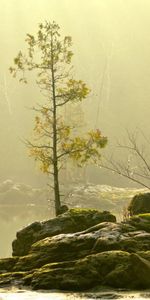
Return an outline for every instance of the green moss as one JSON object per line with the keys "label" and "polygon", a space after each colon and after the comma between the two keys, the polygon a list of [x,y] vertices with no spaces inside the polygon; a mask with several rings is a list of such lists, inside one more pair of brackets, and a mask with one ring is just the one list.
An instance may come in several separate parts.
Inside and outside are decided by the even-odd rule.
{"label": "green moss", "polygon": [[123,265],[119,265],[107,275],[104,281],[104,282],[106,285],[111,286],[117,288],[121,288],[128,287],[130,282],[130,279],[128,271],[128,264],[127,266]]}
{"label": "green moss", "polygon": [[22,284],[26,286],[30,286],[31,284],[31,280],[32,282],[34,272],[33,272],[31,273],[30,273],[24,276],[22,282]]}
{"label": "green moss", "polygon": [[4,272],[5,271],[10,272],[14,269],[13,268],[17,262],[19,258],[17,257],[12,257],[8,258],[4,258],[0,259],[0,272]]}
{"label": "green moss", "polygon": [[20,257],[18,261],[15,266],[14,265],[13,271],[17,272],[18,271],[28,271],[33,270],[39,267],[45,263],[43,262],[41,263],[40,255],[38,254],[31,254],[24,256]]}
{"label": "green moss", "polygon": [[20,280],[21,283],[22,277],[23,279],[25,273],[23,272],[6,272],[8,273],[0,274],[0,284],[1,286],[9,284],[13,284],[13,282]]}
{"label": "green moss", "polygon": [[102,212],[100,211],[95,209],[81,208],[73,208],[68,211],[71,215],[74,215],[87,213],[89,214],[90,213],[94,214],[92,213]]}
{"label": "green moss", "polygon": [[85,209],[79,208],[72,208],[74,209],[70,209],[65,215],[71,218],[74,223],[75,221],[76,227],[79,230],[83,230],[102,222],[116,222],[116,217],[109,212],[107,211],[102,211],[104,212],[94,209],[89,209],[83,208]]}
{"label": "green moss", "polygon": [[148,221],[150,221],[150,213],[146,213],[137,215],[139,217],[144,219]]}
{"label": "green moss", "polygon": [[146,259],[137,254],[132,253],[130,257],[132,266],[132,269],[129,271],[132,272],[132,279],[131,288],[142,289],[144,288],[145,289],[150,287],[150,262]]}
{"label": "green moss", "polygon": [[121,223],[120,225],[121,231],[122,233],[126,233],[135,231],[137,229],[135,227],[127,223]]}
{"label": "green moss", "polygon": [[138,251],[137,254],[143,258],[149,261],[150,263],[150,250],[146,251]]}
{"label": "green moss", "polygon": [[137,231],[137,229],[139,230],[143,230],[149,233],[150,233],[150,213],[141,213],[143,214],[139,214],[134,216],[127,220],[127,224],[128,223],[135,227]]}
{"label": "green moss", "polygon": [[49,289],[53,288],[64,290],[85,290],[93,287],[99,285],[104,284],[104,279],[106,275],[112,271],[117,267],[122,266],[123,271],[129,264],[130,260],[130,254],[122,251],[108,251],[110,252],[105,252],[94,255],[90,255],[83,259],[75,261],[63,263],[53,264],[49,264],[45,266],[34,272],[31,283],[31,286],[35,289],[42,289],[40,288]]}

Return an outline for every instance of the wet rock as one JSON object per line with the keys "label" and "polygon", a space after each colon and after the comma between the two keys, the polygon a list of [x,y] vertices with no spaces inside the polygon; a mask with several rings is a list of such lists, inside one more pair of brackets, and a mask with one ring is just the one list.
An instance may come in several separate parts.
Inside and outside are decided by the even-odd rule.
{"label": "wet rock", "polygon": [[118,251],[114,252],[105,252],[93,255],[88,256],[85,258],[66,264],[63,268],[59,264],[49,264],[40,269],[34,273],[32,278],[31,285],[33,289],[39,289],[43,288],[45,289],[52,288],[67,290],[83,290],[91,288],[95,286],[103,284],[105,276],[112,270],[113,270],[116,264],[129,264],[129,254]]}
{"label": "wet rock", "polygon": [[[134,289],[145,288],[149,288],[150,280],[150,262],[142,258],[136,254],[130,254],[126,252],[118,251],[108,251],[97,254],[88,256],[84,258],[77,261],[71,262],[66,263],[66,265],[61,265],[61,263],[55,264],[49,264],[34,272],[30,283],[33,289],[51,289],[53,288],[67,290],[86,290],[98,286],[103,285],[118,288],[130,288]],[[141,267],[142,269],[141,273],[142,279],[139,272],[139,271]]]}
{"label": "wet rock", "polygon": [[[82,291],[92,289],[101,286],[117,288],[140,289],[147,289],[150,285],[150,260],[142,257],[140,253],[134,254],[123,251],[106,251],[104,252],[90,255],[83,258],[71,261],[52,263],[44,265],[40,268],[27,272],[17,272],[2,274],[0,276],[0,285],[2,286],[6,284],[16,284],[16,283],[28,286],[35,290],[40,289],[52,289]],[[147,254],[147,258],[150,258],[150,250]]]}
{"label": "wet rock", "polygon": [[63,233],[72,233],[84,230],[92,226],[101,222],[116,222],[116,217],[106,211],[102,212],[97,210],[91,209],[71,209],[65,213],[53,219],[48,220],[43,222],[36,222],[26,227],[17,233],[17,238],[13,241],[12,245],[13,251],[13,256],[23,256],[28,254],[32,244],[44,238],[54,236]]}
{"label": "wet rock", "polygon": [[[57,235],[52,237],[48,237],[35,243],[32,245],[28,255],[19,258],[14,268],[15,271],[25,271],[34,269],[39,268],[48,263],[62,262],[66,261],[77,260],[85,257],[91,254],[114,250],[120,250],[125,251],[131,253],[135,253],[139,251],[145,251],[149,250],[150,246],[150,234],[144,231],[140,231],[122,232],[122,224],[116,223],[107,222],[103,222],[92,227],[84,231],[79,232],[75,233]],[[123,229],[126,228],[124,224]]]}

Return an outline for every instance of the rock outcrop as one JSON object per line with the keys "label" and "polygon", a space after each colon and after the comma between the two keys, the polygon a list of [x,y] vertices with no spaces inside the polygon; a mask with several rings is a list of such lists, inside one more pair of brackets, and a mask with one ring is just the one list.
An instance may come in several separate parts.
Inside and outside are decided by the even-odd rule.
{"label": "rock outcrop", "polygon": [[13,256],[22,256],[26,255],[29,251],[32,244],[47,237],[51,237],[63,233],[72,233],[84,230],[92,226],[102,222],[116,222],[116,217],[111,214],[107,211],[102,212],[97,210],[91,209],[72,209],[61,215],[56,218],[47,221],[41,222],[35,222],[26,227],[18,232],[17,233],[17,237],[14,241],[12,245],[13,251]]}
{"label": "rock outcrop", "polygon": [[116,223],[115,217],[108,212],[100,212],[96,210],[87,210],[73,209],[54,219],[40,223],[38,222],[32,224],[17,233],[17,238],[13,244],[13,253],[17,253],[14,257],[0,260],[0,285],[9,284],[20,284],[29,286],[33,289],[41,289],[80,290],[85,290],[101,286],[105,286],[117,288],[145,289],[150,287],[150,214],[142,215],[132,218],[122,223]]}

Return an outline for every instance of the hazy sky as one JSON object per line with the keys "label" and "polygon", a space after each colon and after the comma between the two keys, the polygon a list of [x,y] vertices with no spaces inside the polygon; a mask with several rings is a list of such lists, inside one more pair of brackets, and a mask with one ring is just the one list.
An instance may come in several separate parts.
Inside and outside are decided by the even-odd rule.
{"label": "hazy sky", "polygon": [[31,85],[24,87],[11,77],[8,71],[9,66],[11,66],[18,51],[24,49],[25,44],[24,42],[26,33],[35,33],[37,29],[37,24],[46,20],[52,21],[54,20],[59,24],[62,30],[62,34],[71,35],[73,39],[74,63],[76,70],[76,76],[86,81],[92,90],[91,96],[86,103],[85,107],[87,116],[92,126],[100,127],[105,135],[107,135],[111,143],[115,137],[121,139],[125,128],[132,128],[141,127],[149,135],[150,127],[149,123],[150,101],[150,0],[32,0],[28,1],[22,0],[1,0],[0,21],[0,35],[1,39],[0,56],[1,60],[0,75],[0,124],[1,128],[0,133],[1,146],[0,151],[0,164],[1,168],[0,175],[3,179],[11,177],[18,178],[30,174],[38,179],[38,171],[34,171],[34,164],[28,159],[24,145],[20,142],[21,136],[28,137],[32,129],[31,121],[33,113],[26,108],[37,102],[37,93]]}

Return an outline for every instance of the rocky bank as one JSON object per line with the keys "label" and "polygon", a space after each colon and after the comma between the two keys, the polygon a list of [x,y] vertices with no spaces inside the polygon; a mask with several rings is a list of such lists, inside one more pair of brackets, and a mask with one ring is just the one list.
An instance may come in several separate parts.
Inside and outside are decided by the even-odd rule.
{"label": "rocky bank", "polygon": [[92,289],[101,286],[119,288],[142,289],[150,288],[150,213],[144,214],[140,214],[120,223],[116,223],[116,218],[110,213],[106,211],[102,212],[97,210],[87,209],[71,209],[62,215],[50,220],[42,222],[36,222],[28,226],[17,233],[16,239],[13,243],[13,257],[0,260],[0,287],[8,284],[28,286],[33,289],[49,289],[72,290],[76,291]]}

